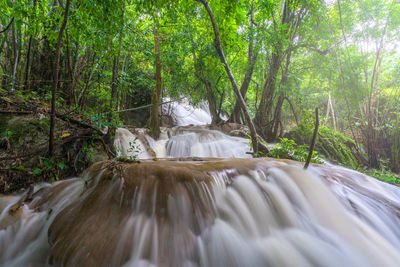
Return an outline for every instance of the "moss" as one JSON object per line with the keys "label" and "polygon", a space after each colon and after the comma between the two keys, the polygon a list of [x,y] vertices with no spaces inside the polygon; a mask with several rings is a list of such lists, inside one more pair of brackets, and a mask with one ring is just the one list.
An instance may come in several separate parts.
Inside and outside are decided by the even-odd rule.
{"label": "moss", "polygon": [[14,117],[8,121],[7,125],[7,129],[11,132],[10,139],[12,145],[16,150],[25,149],[32,150],[37,149],[41,147],[47,143],[48,137],[48,118],[40,119],[34,118]]}
{"label": "moss", "polygon": [[[328,160],[333,162],[337,164],[343,165],[351,168],[355,168],[359,167],[360,163],[358,161],[356,145],[355,141],[345,136],[339,132],[336,132],[329,128],[324,126],[320,126],[318,133],[318,137],[316,143],[315,150],[322,155]],[[287,134],[286,137],[294,139],[297,144],[310,144],[314,130],[314,126],[311,124],[304,124],[304,123]]]}

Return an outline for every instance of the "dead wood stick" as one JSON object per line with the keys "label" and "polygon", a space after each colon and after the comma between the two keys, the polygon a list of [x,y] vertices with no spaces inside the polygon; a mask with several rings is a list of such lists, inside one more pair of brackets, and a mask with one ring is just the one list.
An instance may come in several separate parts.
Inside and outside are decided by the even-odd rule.
{"label": "dead wood stick", "polygon": [[312,156],[315,146],[315,144],[318,132],[319,123],[318,108],[316,108],[315,111],[315,127],[313,136],[309,151],[309,152],[305,165],[304,164],[304,169],[307,169],[311,160]]}
{"label": "dead wood stick", "polygon": [[9,212],[9,215],[13,215],[23,204],[24,202],[28,201],[31,197],[34,190],[34,186],[31,184],[24,194],[16,203],[11,206],[8,212]]}
{"label": "dead wood stick", "polygon": [[74,119],[62,114],[56,113],[56,117],[67,122],[69,122],[75,124],[84,128],[88,128],[93,130],[101,136],[104,135],[102,131],[99,129],[93,126],[80,121]]}

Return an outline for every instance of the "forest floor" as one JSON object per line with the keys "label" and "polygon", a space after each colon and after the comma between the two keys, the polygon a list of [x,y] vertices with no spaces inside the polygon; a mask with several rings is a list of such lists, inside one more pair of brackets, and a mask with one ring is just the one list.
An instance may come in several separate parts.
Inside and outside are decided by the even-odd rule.
{"label": "forest floor", "polygon": [[110,151],[104,139],[105,135],[98,129],[93,126],[91,121],[73,111],[59,108],[56,117],[55,142],[55,152],[53,156],[49,156],[48,149],[49,127],[50,106],[37,98],[29,98],[13,93],[0,93],[0,193],[8,193],[26,189],[32,184],[43,181],[54,181],[79,175],[85,169],[94,162],[101,160],[108,159]]}

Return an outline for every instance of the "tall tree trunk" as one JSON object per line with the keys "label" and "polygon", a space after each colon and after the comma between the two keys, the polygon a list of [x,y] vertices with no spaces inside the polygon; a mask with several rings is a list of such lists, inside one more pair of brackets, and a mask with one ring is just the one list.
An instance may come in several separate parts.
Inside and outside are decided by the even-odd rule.
{"label": "tall tree trunk", "polygon": [[328,120],[330,112],[330,106],[331,98],[331,94],[329,90],[328,95],[328,101],[326,107],[327,105],[325,120],[324,119],[324,124],[326,124]]}
{"label": "tall tree trunk", "polygon": [[[116,57],[114,57],[113,66],[112,78],[111,87],[111,108],[115,103],[116,93],[116,81],[118,77],[119,67],[120,62],[120,58],[122,43],[123,31],[124,25],[123,25],[122,25],[120,31],[119,36],[119,40],[118,53]],[[125,3],[124,2],[122,9],[121,17],[122,21],[122,24],[123,24],[124,18]]]}
{"label": "tall tree trunk", "polygon": [[153,138],[159,138],[160,133],[159,116],[159,109],[161,90],[162,84],[161,69],[162,67],[160,57],[160,38],[158,30],[158,23],[157,18],[153,26],[153,31],[155,46],[155,67],[156,71],[155,75],[156,81],[156,87],[154,92],[152,96],[152,107],[149,125],[150,130],[150,134],[151,134]]}
{"label": "tall tree trunk", "polygon": [[285,99],[285,95],[281,92],[279,95],[278,100],[276,104],[275,109],[273,120],[271,124],[270,131],[271,131],[270,138],[271,141],[277,139],[279,127],[282,127],[282,123],[281,114],[283,104]]}
{"label": "tall tree trunk", "polygon": [[379,168],[379,165],[377,151],[377,132],[375,128],[376,124],[377,115],[376,114],[376,90],[375,92],[377,86],[380,69],[381,56],[381,52],[383,47],[383,43],[388,23],[388,19],[387,19],[384,30],[384,32],[381,37],[379,45],[377,50],[376,55],[373,71],[370,84],[370,90],[368,102],[367,119],[368,124],[366,134],[367,132],[367,149],[369,166],[373,168]]}
{"label": "tall tree trunk", "polygon": [[214,125],[218,124],[221,120],[216,108],[216,103],[215,99],[211,82],[207,79],[201,70],[199,69],[196,54],[194,50],[194,46],[193,44],[192,53],[195,70],[195,75],[204,85],[206,89],[208,103],[209,105],[209,109],[211,114],[212,120],[211,124]]}
{"label": "tall tree trunk", "polygon": [[[26,56],[25,64],[24,81],[23,85],[24,87],[24,91],[29,91],[29,86],[28,82],[30,66],[30,59],[31,49],[32,39],[32,35],[30,35],[28,39],[27,49]],[[36,7],[36,0],[34,0],[33,3],[33,8],[35,11]]]}
{"label": "tall tree trunk", "polygon": [[[264,85],[261,100],[255,116],[255,122],[264,137],[270,140],[275,139],[278,131],[277,128],[282,124],[279,118],[275,118],[275,116],[281,116],[281,110],[275,110],[273,118],[272,114],[273,110],[277,76],[284,56],[284,46],[282,41],[279,39],[270,60],[268,75]],[[304,7],[300,7],[301,2],[293,2],[289,0],[285,0],[282,12],[282,15],[280,25],[286,27],[279,27],[279,35],[289,41],[289,46],[287,50],[286,61],[286,66],[284,71],[282,74],[282,83],[283,85],[287,83],[288,68],[290,63],[291,53],[292,49],[291,46],[296,35],[296,31],[302,20],[307,13],[307,9]],[[275,108],[281,109],[284,100],[284,96],[279,96],[278,104]]]}
{"label": "tall tree trunk", "polygon": [[[259,50],[254,53],[254,35],[253,31],[254,27],[253,19],[254,13],[254,3],[252,2],[250,14],[249,19],[249,26],[250,30],[248,48],[248,67],[243,80],[240,90],[241,94],[244,99],[246,98],[247,91],[252,77],[258,54]],[[239,123],[240,121],[240,111],[241,111],[239,103],[236,100],[233,111],[230,118],[229,119],[230,122],[234,122]]]}
{"label": "tall tree trunk", "polygon": [[50,123],[49,146],[49,156],[53,156],[54,152],[54,134],[55,126],[56,104],[56,94],[58,83],[58,78],[60,66],[61,50],[61,46],[63,33],[67,23],[68,17],[68,13],[70,4],[70,0],[66,0],[66,5],[65,7],[63,20],[61,28],[60,28],[57,40],[56,55],[56,62],[54,72],[54,78],[52,90],[51,110]]}
{"label": "tall tree trunk", "polygon": [[[19,50],[18,37],[16,37],[16,31],[15,24],[14,22],[11,26],[12,40],[13,44],[14,60],[12,76],[12,88],[10,89],[14,90],[15,88],[16,83],[18,66],[19,60],[19,55],[20,51]],[[14,1],[12,1],[13,3],[14,5]]]}
{"label": "tall tree trunk", "polygon": [[207,1],[205,0],[194,0],[201,3],[205,8],[210,18],[212,25],[214,33],[214,44],[221,61],[224,64],[225,70],[232,85],[234,91],[245,116],[246,122],[250,130],[251,139],[254,152],[256,155],[258,152],[258,138],[256,130],[249,113],[245,102],[241,94],[235,79],[226,59],[222,48],[218,28],[213,13]]}
{"label": "tall tree trunk", "polygon": [[299,125],[298,119],[296,113],[296,112],[292,103],[286,95],[285,99],[288,102],[291,109],[296,122],[297,128]]}
{"label": "tall tree trunk", "polygon": [[[276,79],[281,63],[281,56],[278,52],[274,52],[271,57],[270,63],[270,67],[268,73],[268,75],[263,87],[260,103],[255,116],[255,122],[259,129],[264,129],[270,121],[273,102],[273,95],[274,97]],[[265,131],[261,133],[265,138],[267,134]]]}
{"label": "tall tree trunk", "polygon": [[24,85],[23,83],[24,89],[24,91],[28,91],[29,89],[28,81],[29,75],[30,57],[31,50],[32,36],[29,36],[27,48],[26,59],[25,64],[24,81]]}
{"label": "tall tree trunk", "polygon": [[207,98],[212,119],[212,123],[210,124],[214,125],[218,124],[221,120],[218,112],[216,106],[216,101],[214,95],[212,86],[211,82],[204,78],[203,80],[202,80],[205,85],[207,94]]}
{"label": "tall tree trunk", "polygon": [[[268,130],[270,134],[270,139],[268,140],[274,140],[278,137],[278,133],[279,127],[281,128],[279,132],[284,132],[283,131],[282,126],[282,121],[281,117],[282,111],[282,107],[285,99],[286,99],[284,91],[281,90],[275,108],[274,116],[272,122],[268,128],[270,128]],[[289,45],[289,50],[286,56],[286,61],[285,68],[283,71],[281,81],[281,88],[285,88],[286,87],[288,83],[289,73],[289,69],[291,57],[291,48]]]}

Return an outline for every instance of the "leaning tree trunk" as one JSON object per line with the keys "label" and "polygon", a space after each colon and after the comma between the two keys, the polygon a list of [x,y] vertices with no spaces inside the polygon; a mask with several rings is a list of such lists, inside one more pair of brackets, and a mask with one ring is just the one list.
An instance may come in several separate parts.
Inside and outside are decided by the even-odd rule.
{"label": "leaning tree trunk", "polygon": [[250,130],[251,139],[254,152],[256,155],[258,152],[258,138],[256,130],[249,113],[245,102],[241,94],[235,79],[226,59],[222,48],[218,28],[213,13],[207,1],[205,0],[194,0],[201,3],[205,8],[210,18],[212,25],[214,33],[214,42],[216,49],[221,61],[224,65],[225,70],[232,85],[234,91],[236,95],[238,101],[244,113],[245,119],[248,126]]}
{"label": "leaning tree trunk", "polygon": [[61,46],[63,33],[67,23],[69,6],[70,4],[70,0],[66,0],[66,3],[62,25],[59,32],[57,40],[56,57],[56,62],[54,72],[54,77],[52,90],[51,111],[50,121],[49,152],[49,156],[52,156],[54,153],[54,131],[55,127],[56,107],[56,94],[58,83],[58,78],[60,66],[61,50]]}
{"label": "leaning tree trunk", "polygon": [[152,107],[149,125],[150,130],[150,134],[151,134],[153,138],[158,138],[160,134],[159,115],[159,109],[161,90],[162,83],[161,70],[162,67],[160,57],[160,37],[158,31],[158,25],[157,20],[153,27],[154,40],[155,44],[155,67],[156,71],[155,75],[156,81],[156,87],[152,97]]}

